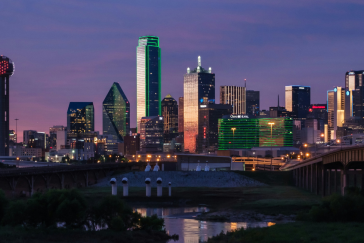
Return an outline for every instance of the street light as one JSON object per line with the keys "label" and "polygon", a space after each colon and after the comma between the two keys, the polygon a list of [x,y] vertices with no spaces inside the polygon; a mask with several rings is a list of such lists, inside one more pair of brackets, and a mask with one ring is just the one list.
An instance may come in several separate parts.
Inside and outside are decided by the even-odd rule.
{"label": "street light", "polygon": [[267,123],[271,126],[271,169],[272,171],[272,160],[273,156],[272,147],[273,144],[272,143],[273,142],[272,139],[272,126],[276,123],[272,122]]}
{"label": "street light", "polygon": [[342,143],[339,138],[338,140],[337,138],[336,142],[341,144],[341,150],[342,148]]}
{"label": "street light", "polygon": [[234,137],[234,133],[236,129],[235,127],[231,128],[232,132],[233,130],[233,148],[235,148]]}

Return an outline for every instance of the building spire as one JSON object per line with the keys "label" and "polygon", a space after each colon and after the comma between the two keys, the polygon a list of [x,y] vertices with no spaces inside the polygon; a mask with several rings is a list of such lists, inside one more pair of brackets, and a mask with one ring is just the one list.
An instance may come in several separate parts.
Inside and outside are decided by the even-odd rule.
{"label": "building spire", "polygon": [[201,56],[198,56],[198,66],[201,67]]}
{"label": "building spire", "polygon": [[244,79],[245,83],[245,89],[246,87],[246,79]]}

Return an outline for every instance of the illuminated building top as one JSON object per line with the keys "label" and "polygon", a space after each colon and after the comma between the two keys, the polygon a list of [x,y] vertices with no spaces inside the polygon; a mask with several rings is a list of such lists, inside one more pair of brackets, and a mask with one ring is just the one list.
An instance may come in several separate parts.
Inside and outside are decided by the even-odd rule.
{"label": "illuminated building top", "polygon": [[9,58],[4,56],[0,56],[0,76],[12,76],[14,72],[14,63]]}

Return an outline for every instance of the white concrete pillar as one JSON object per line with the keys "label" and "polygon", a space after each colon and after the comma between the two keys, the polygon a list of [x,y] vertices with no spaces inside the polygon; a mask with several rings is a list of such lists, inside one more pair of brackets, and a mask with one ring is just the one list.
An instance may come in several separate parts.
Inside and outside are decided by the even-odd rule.
{"label": "white concrete pillar", "polygon": [[162,171],[164,171],[164,164],[162,164]]}
{"label": "white concrete pillar", "polygon": [[128,195],[128,180],[125,176],[122,180],[123,188],[123,196],[127,197]]}
{"label": "white concrete pillar", "polygon": [[169,197],[171,197],[171,182],[169,182]]}
{"label": "white concrete pillar", "polygon": [[117,195],[117,182],[116,178],[112,178],[110,181],[110,182],[112,189],[112,195]]}
{"label": "white concrete pillar", "polygon": [[162,196],[162,179],[159,177],[156,182],[157,182],[157,196],[160,197]]}
{"label": "white concrete pillar", "polygon": [[146,197],[151,197],[151,180],[150,178],[146,178],[145,180],[146,188]]}

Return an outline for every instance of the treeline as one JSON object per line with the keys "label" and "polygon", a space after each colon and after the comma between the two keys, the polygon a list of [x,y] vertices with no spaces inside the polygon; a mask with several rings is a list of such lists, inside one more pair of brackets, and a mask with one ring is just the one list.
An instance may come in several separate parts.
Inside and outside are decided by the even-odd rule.
{"label": "treeline", "polygon": [[20,226],[26,228],[57,228],[62,227],[70,229],[86,229],[91,231],[95,231],[101,229],[109,229],[115,231],[137,230],[160,231],[164,231],[164,220],[159,218],[155,215],[150,217],[142,217],[139,213],[135,212],[120,199],[115,196],[110,196],[106,197],[97,203],[87,201],[76,189],[71,190],[50,190],[45,193],[37,193],[27,200],[8,201],[2,191],[0,191],[0,221],[3,226]]}

